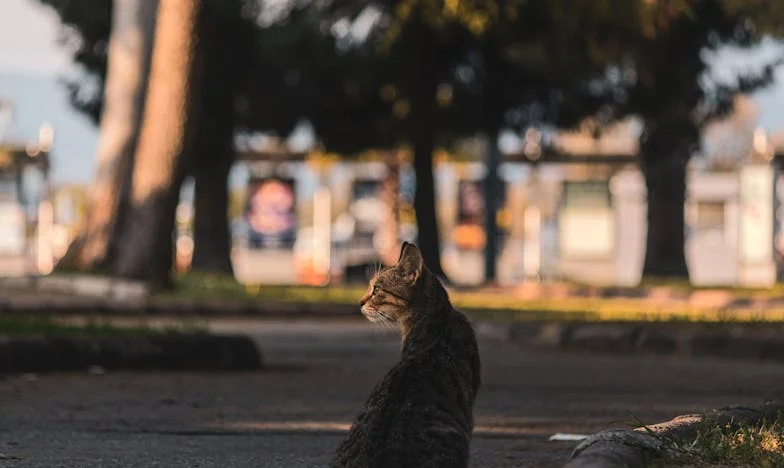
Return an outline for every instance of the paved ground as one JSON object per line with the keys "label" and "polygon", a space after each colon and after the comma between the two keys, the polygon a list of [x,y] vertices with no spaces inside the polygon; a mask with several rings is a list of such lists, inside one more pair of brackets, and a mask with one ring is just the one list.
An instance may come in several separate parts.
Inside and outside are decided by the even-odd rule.
{"label": "paved ground", "polygon": [[[223,322],[212,327],[226,332],[242,329],[259,338],[271,368],[263,372],[231,374],[90,373],[8,377],[0,382],[0,467],[300,467],[323,466],[371,387],[394,361],[399,347],[394,335],[361,322],[339,323]],[[534,353],[503,344],[483,340],[484,385],[476,410],[478,427],[474,438],[472,467],[543,467],[560,466],[573,444],[546,441],[555,432],[584,432],[664,420],[679,414],[737,403],[759,403],[768,398],[784,398],[784,366],[777,364],[663,358]]]}

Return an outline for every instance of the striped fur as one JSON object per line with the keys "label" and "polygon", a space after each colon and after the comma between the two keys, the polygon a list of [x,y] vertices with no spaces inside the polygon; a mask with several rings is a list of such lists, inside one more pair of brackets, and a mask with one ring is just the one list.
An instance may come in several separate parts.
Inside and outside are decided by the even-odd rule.
{"label": "striped fur", "polygon": [[400,360],[374,388],[347,436],[339,447],[330,465],[335,468],[467,467],[473,425],[473,406],[480,384],[480,359],[473,329],[467,319],[451,306],[447,293],[436,277],[423,264],[421,253],[415,245],[404,243],[398,265],[377,273],[362,300],[362,313],[371,321],[383,323],[397,323],[401,328],[403,343]]}

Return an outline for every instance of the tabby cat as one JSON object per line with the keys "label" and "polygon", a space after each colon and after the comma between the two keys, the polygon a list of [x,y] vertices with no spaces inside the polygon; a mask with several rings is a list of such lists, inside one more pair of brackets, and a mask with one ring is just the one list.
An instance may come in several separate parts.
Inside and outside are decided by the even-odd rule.
{"label": "tabby cat", "polygon": [[397,265],[380,271],[370,282],[368,290],[361,301],[361,312],[371,322],[398,322],[402,332],[402,350],[400,360],[375,387],[329,465],[333,468],[404,468],[467,467],[473,426],[473,406],[480,384],[480,360],[474,332],[466,317],[452,307],[446,291],[437,278],[424,265],[421,251],[413,244],[403,243]]}

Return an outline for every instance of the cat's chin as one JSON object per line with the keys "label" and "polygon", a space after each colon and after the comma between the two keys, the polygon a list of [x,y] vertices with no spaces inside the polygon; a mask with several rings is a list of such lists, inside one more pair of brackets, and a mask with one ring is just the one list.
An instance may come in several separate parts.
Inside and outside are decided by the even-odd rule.
{"label": "cat's chin", "polygon": [[368,310],[363,307],[360,310],[364,317],[369,321],[375,323],[388,322],[392,321],[386,316],[374,310]]}

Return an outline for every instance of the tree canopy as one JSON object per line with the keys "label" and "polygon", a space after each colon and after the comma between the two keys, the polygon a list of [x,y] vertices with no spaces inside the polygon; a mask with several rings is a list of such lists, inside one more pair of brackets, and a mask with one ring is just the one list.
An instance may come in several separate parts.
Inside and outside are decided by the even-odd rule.
{"label": "tree canopy", "polygon": [[[591,115],[601,126],[634,114],[645,122],[640,159],[650,197],[647,274],[685,275],[683,210],[686,164],[699,143],[700,130],[707,121],[730,110],[735,93],[753,90],[772,81],[772,63],[727,82],[711,82],[704,52],[730,44],[743,47],[754,46],[765,35],[780,35],[784,21],[784,5],[772,0],[541,0],[334,0],[325,2],[295,1],[273,4],[243,1],[243,16],[233,18],[249,45],[227,73],[235,75],[235,125],[243,130],[288,134],[301,120],[310,120],[320,141],[331,151],[354,153],[369,148],[388,148],[408,143],[414,148],[418,184],[417,207],[420,234],[427,232],[426,263],[440,271],[432,176],[432,149],[481,133],[492,136],[507,127],[521,132],[533,125],[571,126]],[[106,46],[110,25],[110,2],[95,0],[39,0],[56,8],[69,32],[65,38],[79,37],[74,58],[100,87],[106,74]],[[96,120],[100,114],[102,93],[90,93],[88,80],[69,84],[74,106]]]}

